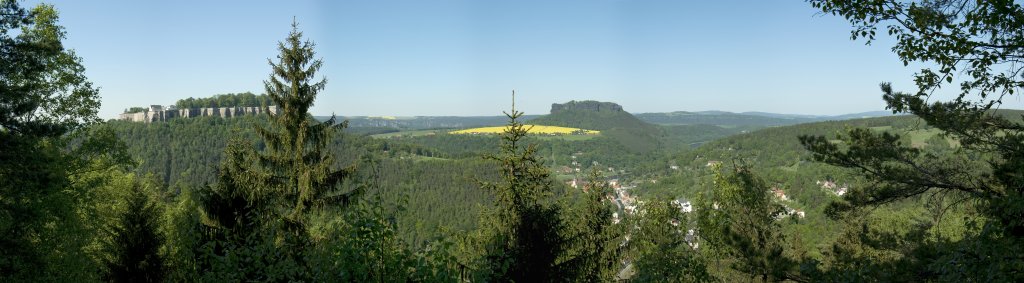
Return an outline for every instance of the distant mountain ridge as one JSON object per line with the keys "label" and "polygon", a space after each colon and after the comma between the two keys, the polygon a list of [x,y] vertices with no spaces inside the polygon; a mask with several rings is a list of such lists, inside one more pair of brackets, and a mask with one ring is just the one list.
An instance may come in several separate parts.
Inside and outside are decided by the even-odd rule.
{"label": "distant mountain ridge", "polygon": [[820,115],[784,114],[761,112],[744,112],[738,113],[723,111],[705,111],[695,112],[678,111],[665,113],[644,113],[636,114],[637,117],[647,122],[663,125],[687,125],[700,124],[723,125],[756,126],[781,126],[832,120],[844,120],[860,118],[882,117],[893,116],[890,111],[877,111],[847,114],[832,116]]}
{"label": "distant mountain ridge", "polygon": [[[649,124],[668,125],[697,125],[746,126],[780,126],[831,120],[843,120],[863,118],[893,116],[890,111],[876,111],[829,116],[823,115],[789,114],[752,111],[746,112],[733,112],[712,110],[708,111],[681,111],[657,113],[642,113],[634,114],[627,112],[620,104],[585,100],[552,104],[550,115],[523,115],[522,120],[527,121],[563,112],[587,111],[615,116],[624,113],[644,123],[624,122],[631,119],[623,114],[620,122],[642,127]],[[338,116],[342,120],[349,120],[349,127],[364,128],[423,129],[485,127],[502,125],[508,122],[506,116],[496,115],[494,116]],[[571,121],[554,121],[564,118],[556,117],[538,121],[545,123],[567,124]],[[606,123],[595,123],[594,127],[607,127]],[[317,119],[326,120],[330,116],[316,116]]]}

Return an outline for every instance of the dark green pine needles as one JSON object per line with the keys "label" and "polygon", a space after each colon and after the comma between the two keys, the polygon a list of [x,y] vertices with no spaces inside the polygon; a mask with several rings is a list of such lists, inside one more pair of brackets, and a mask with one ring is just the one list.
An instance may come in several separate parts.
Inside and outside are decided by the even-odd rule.
{"label": "dark green pine needles", "polygon": [[343,180],[353,172],[353,167],[336,170],[331,168],[335,158],[326,150],[333,131],[347,126],[347,122],[337,123],[334,116],[325,122],[317,122],[308,115],[308,110],[312,106],[317,95],[326,86],[326,79],[315,80],[315,75],[322,65],[322,61],[314,58],[314,43],[302,40],[302,33],[294,26],[286,41],[279,44],[278,62],[269,61],[272,68],[272,74],[269,80],[264,82],[267,95],[279,108],[279,112],[273,113],[264,105],[265,112],[269,113],[271,122],[268,127],[258,125],[255,130],[267,146],[259,156],[257,164],[266,179],[265,187],[278,194],[285,203],[281,203],[286,218],[298,223],[312,205],[348,203],[357,192],[342,194],[336,190]]}

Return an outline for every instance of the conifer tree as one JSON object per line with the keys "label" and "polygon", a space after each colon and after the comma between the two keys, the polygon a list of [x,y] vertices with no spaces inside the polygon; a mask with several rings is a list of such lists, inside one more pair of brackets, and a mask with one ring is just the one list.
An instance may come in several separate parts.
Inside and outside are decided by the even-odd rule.
{"label": "conifer tree", "polygon": [[326,87],[326,78],[316,79],[316,74],[322,66],[322,60],[314,58],[314,43],[302,40],[302,34],[298,29],[297,23],[293,23],[293,28],[286,40],[279,44],[278,62],[268,61],[272,68],[272,76],[264,82],[267,95],[279,107],[277,113],[270,112],[268,106],[264,106],[265,112],[269,113],[270,121],[269,127],[259,126],[255,129],[267,147],[259,154],[257,163],[264,174],[267,189],[276,193],[283,202],[279,204],[289,222],[301,224],[305,215],[312,206],[331,203],[344,204],[351,200],[356,192],[342,194],[336,189],[353,172],[353,168],[333,169],[334,158],[327,149],[333,132],[347,127],[347,122],[337,123],[334,116],[323,122],[317,122],[309,116],[308,111],[313,105],[317,94]]}
{"label": "conifer tree", "polygon": [[563,236],[564,226],[559,217],[560,209],[549,202],[552,191],[552,183],[549,173],[536,153],[536,148],[533,144],[528,145],[523,141],[530,129],[518,120],[524,114],[515,110],[514,101],[511,112],[504,112],[510,121],[501,138],[500,154],[485,157],[500,163],[502,181],[495,183],[484,183],[483,187],[495,193],[496,207],[486,218],[481,228],[491,235],[484,242],[485,255],[482,276],[485,281],[543,282],[554,281],[561,277],[564,266],[559,264],[566,250],[566,241]]}
{"label": "conifer tree", "polygon": [[104,260],[104,279],[111,282],[162,282],[166,274],[166,270],[163,257],[160,253],[160,249],[164,242],[164,237],[159,230],[161,212],[155,203],[139,184],[134,184],[125,200],[127,204],[125,210],[119,213],[116,223],[109,227],[110,238],[105,244],[105,250],[108,256]]}
{"label": "conifer tree", "polygon": [[697,199],[699,236],[716,252],[736,259],[732,264],[733,269],[745,273],[752,280],[759,280],[763,282],[802,279],[796,273],[797,263],[783,255],[785,239],[778,220],[786,212],[783,206],[774,202],[767,185],[744,166],[738,166],[726,174],[721,171],[720,165],[715,165],[714,189],[708,197],[702,196]]}
{"label": "conifer tree", "polygon": [[347,123],[336,123],[335,117],[319,123],[308,114],[318,93],[324,89],[327,80],[315,77],[323,62],[315,58],[314,43],[304,39],[295,22],[291,31],[285,41],[279,43],[277,61],[268,60],[272,68],[270,78],[264,82],[267,96],[278,109],[272,113],[267,105],[263,105],[264,112],[268,113],[269,123],[255,125],[255,130],[265,146],[261,152],[246,141],[233,140],[227,148],[217,185],[200,194],[202,208],[210,230],[207,244],[212,246],[213,256],[228,260],[210,260],[204,268],[211,268],[224,274],[209,276],[218,280],[263,280],[308,281],[313,273],[307,257],[313,247],[308,222],[314,208],[328,206],[345,206],[362,193],[361,189],[343,192],[340,185],[355,171],[353,167],[334,169],[334,157],[327,148],[335,131],[346,127]]}
{"label": "conifer tree", "polygon": [[573,252],[572,259],[566,262],[567,269],[565,275],[584,281],[591,282],[609,281],[613,279],[622,266],[619,262],[622,252],[621,248],[624,234],[623,225],[613,223],[613,215],[615,208],[611,203],[609,197],[613,192],[608,183],[602,180],[599,172],[596,168],[591,170],[587,181],[584,187],[584,199],[583,204],[575,218],[580,225],[572,239]]}

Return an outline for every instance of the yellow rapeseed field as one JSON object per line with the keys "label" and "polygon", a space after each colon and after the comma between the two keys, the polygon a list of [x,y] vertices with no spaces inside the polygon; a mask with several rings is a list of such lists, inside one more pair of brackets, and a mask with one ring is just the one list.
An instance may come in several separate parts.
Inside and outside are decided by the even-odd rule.
{"label": "yellow rapeseed field", "polygon": [[[554,126],[536,125],[523,125],[528,129],[529,133],[536,134],[548,134],[567,135],[577,131],[581,131],[585,134],[591,135],[600,133],[600,131],[592,130],[587,130],[576,128]],[[496,126],[494,127],[485,127],[468,129],[449,132],[452,134],[498,134],[503,132],[507,128],[504,126]]]}

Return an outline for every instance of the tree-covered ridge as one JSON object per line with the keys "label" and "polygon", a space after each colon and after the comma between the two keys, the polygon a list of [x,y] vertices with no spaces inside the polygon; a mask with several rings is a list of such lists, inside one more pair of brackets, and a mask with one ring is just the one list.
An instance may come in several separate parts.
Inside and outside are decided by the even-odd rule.
{"label": "tree-covered ridge", "polygon": [[814,118],[790,117],[770,117],[740,113],[720,112],[692,112],[676,111],[678,112],[658,113],[646,113],[634,114],[637,118],[650,123],[662,125],[693,125],[697,124],[718,125],[734,125],[749,126],[753,125],[762,126],[781,126],[812,122],[819,120]]}
{"label": "tree-covered ridge", "polygon": [[191,97],[178,100],[174,105],[179,109],[204,108],[231,107],[257,107],[277,105],[275,101],[265,94],[256,95],[250,92],[236,93],[220,94],[209,97],[205,97],[195,98]]}
{"label": "tree-covered ridge", "polygon": [[126,109],[125,109],[123,113],[128,114],[132,113],[136,113],[148,111],[148,109],[143,107],[131,107]]}
{"label": "tree-covered ridge", "polygon": [[[781,201],[787,208],[787,219],[799,219],[794,223],[784,222],[782,228],[793,247],[787,248],[786,253],[796,253],[815,260],[827,260],[829,250],[816,247],[826,247],[840,238],[843,226],[828,217],[827,212],[829,203],[838,199],[855,188],[862,188],[869,184],[855,172],[815,162],[812,153],[806,150],[794,136],[805,134],[832,135],[851,127],[864,127],[880,132],[888,132],[899,136],[906,142],[926,150],[942,153],[955,151],[956,141],[942,137],[937,130],[926,125],[921,119],[911,116],[889,117],[821,122],[765,129],[732,136],[708,142],[693,150],[667,156],[656,162],[664,165],[650,171],[649,179],[656,179],[656,183],[644,185],[634,191],[641,197],[692,201],[709,192],[709,185],[715,183],[716,165],[724,168],[743,167],[759,176],[771,191],[785,197],[785,201]],[[895,205],[891,213],[900,213],[917,217],[930,217],[919,201],[909,201]],[[946,222],[943,227],[962,225]],[[794,216],[801,213],[802,217]]]}

